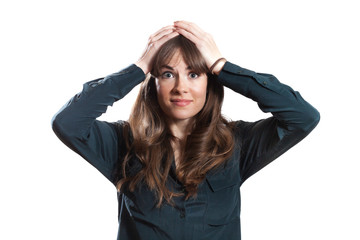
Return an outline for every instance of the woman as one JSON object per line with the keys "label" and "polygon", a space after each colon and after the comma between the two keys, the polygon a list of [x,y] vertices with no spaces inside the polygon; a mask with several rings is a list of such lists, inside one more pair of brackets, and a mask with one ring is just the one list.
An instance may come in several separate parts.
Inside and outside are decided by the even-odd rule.
{"label": "woman", "polygon": [[[317,124],[320,118],[319,113],[296,92],[289,87],[280,83],[273,75],[257,73],[240,67],[227,61],[222,56],[211,36],[192,23],[179,21],[172,26],[164,27],[150,37],[147,48],[143,55],[136,63],[121,71],[100,79],[85,83],[82,91],[76,95],[54,116],[52,124],[54,131],[61,140],[95,167],[117,187],[119,204],[119,226],[118,239],[241,239],[240,228],[240,199],[239,188],[245,180],[304,138]],[[254,122],[235,121],[231,123],[221,116],[221,107],[224,93],[223,85],[257,102],[262,111],[272,113],[272,117]],[[107,107],[123,97],[140,82],[141,88],[129,120],[111,123],[95,119],[106,112]]]}

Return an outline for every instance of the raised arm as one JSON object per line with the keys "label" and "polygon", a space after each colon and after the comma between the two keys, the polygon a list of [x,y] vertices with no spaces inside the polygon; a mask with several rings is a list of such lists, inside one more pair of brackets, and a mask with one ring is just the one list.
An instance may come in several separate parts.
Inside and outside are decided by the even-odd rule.
{"label": "raised arm", "polygon": [[173,26],[168,26],[161,29],[150,37],[146,49],[140,59],[134,64],[116,73],[88,82],[83,85],[83,90],[68,101],[52,119],[52,128],[61,141],[65,143],[70,148],[79,154],[95,167],[107,178],[115,184],[115,176],[113,176],[113,171],[119,160],[119,142],[122,140],[119,133],[120,123],[112,123],[96,120],[100,116],[106,112],[108,106],[112,106],[114,102],[122,98],[138,84],[144,80],[151,66],[149,64],[153,56],[161,45],[168,40],[179,34],[173,31]]}
{"label": "raised arm", "polygon": [[145,76],[142,70],[133,64],[127,68],[106,77],[98,79],[88,82],[83,85],[83,90],[70,99],[60,111],[56,113],[52,120],[52,128],[61,141],[84,158],[95,167],[107,178],[113,182],[112,171],[118,159],[118,138],[116,128],[116,124],[103,121],[95,120],[100,116],[106,112],[108,106],[112,106],[114,102],[122,98],[135,86],[143,80]]}
{"label": "raised arm", "polygon": [[260,108],[264,112],[271,112],[273,116],[256,122],[245,122],[241,121],[237,122],[238,132],[241,144],[240,168],[241,178],[242,182],[299,142],[311,132],[319,122],[320,116],[319,112],[301,97],[300,93],[288,86],[279,82],[277,78],[269,74],[257,73],[238,66],[227,61],[218,77],[219,81],[225,86],[257,102]]}
{"label": "raised arm", "polygon": [[218,80],[225,86],[257,102],[261,110],[265,112],[271,112],[273,117],[255,122],[249,123],[241,121],[237,122],[237,138],[241,148],[240,159],[240,174],[242,182],[286,151],[304,138],[318,124],[320,117],[319,112],[303,99],[300,94],[288,86],[279,82],[273,75],[261,73],[257,73],[238,66],[225,60],[218,49],[212,36],[199,28],[196,24],[184,21],[175,22],[176,31],[191,40],[198,48],[205,60],[209,69],[211,69],[213,74],[218,75]]}

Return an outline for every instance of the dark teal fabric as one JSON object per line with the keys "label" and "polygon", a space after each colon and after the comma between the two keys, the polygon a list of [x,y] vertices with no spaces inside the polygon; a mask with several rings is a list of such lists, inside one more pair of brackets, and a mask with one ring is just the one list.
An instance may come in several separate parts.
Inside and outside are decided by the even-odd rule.
{"label": "dark teal fabric", "polygon": [[[225,86],[257,102],[262,111],[272,113],[272,117],[254,122],[237,121],[234,132],[235,140],[235,152],[223,167],[210,171],[203,182],[199,186],[197,197],[185,201],[183,197],[174,198],[175,205],[171,206],[165,202],[160,208],[155,208],[157,202],[154,193],[148,189],[146,185],[139,186],[134,193],[127,190],[118,193],[119,209],[119,224],[118,239],[125,240],[163,240],[167,239],[180,240],[202,239],[237,240],[241,239],[240,222],[240,187],[244,181],[300,141],[309,134],[318,123],[320,118],[319,112],[303,99],[300,94],[289,87],[281,83],[272,75],[247,70],[227,61],[217,80]],[[123,97],[134,87],[145,79],[144,73],[136,65],[132,65],[117,73],[85,83],[81,92],[77,94],[53,117],[52,126],[55,133],[66,145],[79,154],[97,169],[115,185],[118,178],[114,173],[121,162],[125,149],[121,130],[124,122],[110,122],[95,120],[102,114],[106,112],[107,107]],[[173,163],[167,184],[178,192],[184,191],[181,183],[176,179],[175,167]],[[135,158],[131,166],[135,173],[141,166]],[[241,111],[241,107],[234,103],[234,111]]]}

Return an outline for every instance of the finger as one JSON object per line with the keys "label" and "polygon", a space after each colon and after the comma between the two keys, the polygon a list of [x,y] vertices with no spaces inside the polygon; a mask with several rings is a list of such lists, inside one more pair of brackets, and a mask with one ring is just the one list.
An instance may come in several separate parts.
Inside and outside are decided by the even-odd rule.
{"label": "finger", "polygon": [[167,29],[173,28],[173,25],[170,25],[163,27],[156,32],[151,35],[155,35],[154,36],[159,34],[161,32]]}
{"label": "finger", "polygon": [[189,22],[185,21],[178,21],[174,22],[174,24],[175,27],[181,28],[189,32],[198,37],[203,35],[206,33],[203,30],[194,23]]}
{"label": "finger", "polygon": [[177,32],[185,37],[191,41],[195,44],[197,45],[199,42],[199,38],[195,36],[195,35],[190,32],[186,31],[186,30],[181,28],[177,28],[176,30]]}
{"label": "finger", "polygon": [[164,35],[155,42],[153,43],[156,44],[157,49],[158,48],[164,44],[164,43],[173,38],[179,35],[179,33],[175,31],[172,31],[171,33]]}
{"label": "finger", "polygon": [[177,31],[182,35],[190,40],[198,46],[202,44],[202,42],[207,41],[206,39],[207,37],[207,33],[205,32],[195,24],[190,22],[182,21],[177,21],[179,22],[175,22],[174,25]]}
{"label": "finger", "polygon": [[156,41],[162,37],[163,36],[170,33],[174,30],[174,26],[170,25],[165,27],[164,27],[159,30],[155,33],[153,34],[149,37],[149,41]]}

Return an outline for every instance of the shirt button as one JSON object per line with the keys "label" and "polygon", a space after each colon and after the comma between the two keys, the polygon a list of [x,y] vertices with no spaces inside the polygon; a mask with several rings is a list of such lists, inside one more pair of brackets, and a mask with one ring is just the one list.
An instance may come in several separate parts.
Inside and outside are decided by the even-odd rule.
{"label": "shirt button", "polygon": [[89,85],[94,88],[95,87],[99,84],[96,82],[92,82],[94,83],[90,83]]}
{"label": "shirt button", "polygon": [[262,82],[264,83],[262,84],[267,85],[267,82],[265,81]]}
{"label": "shirt button", "polygon": [[81,96],[81,92],[75,95],[75,100],[74,98],[75,101],[79,100]]}
{"label": "shirt button", "polygon": [[186,212],[182,211],[180,213],[180,218],[185,218],[185,213]]}
{"label": "shirt button", "polygon": [[101,78],[97,79],[93,81],[90,83],[88,84],[92,87],[95,87],[99,85],[99,84],[103,84],[105,80],[104,78]]}

